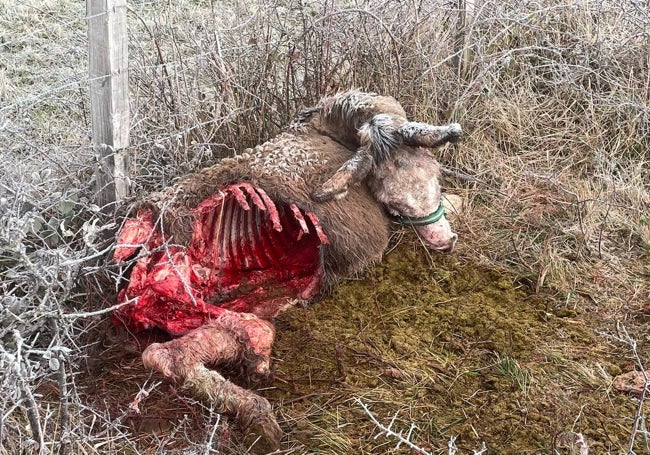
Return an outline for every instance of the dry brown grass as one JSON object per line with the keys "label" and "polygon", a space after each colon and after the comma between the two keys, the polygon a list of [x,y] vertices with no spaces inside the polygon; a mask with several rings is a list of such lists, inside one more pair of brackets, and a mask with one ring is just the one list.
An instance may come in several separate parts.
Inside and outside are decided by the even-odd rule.
{"label": "dry brown grass", "polygon": [[[613,332],[621,320],[638,341],[641,358],[647,362],[647,317],[650,294],[650,140],[650,10],[640,2],[578,1],[477,2],[476,14],[467,27],[469,64],[463,75],[454,66],[455,12],[443,2],[300,2],[291,0],[212,2],[182,0],[177,2],[131,2],[129,16],[134,182],[136,196],[165,186],[178,176],[271,137],[300,109],[326,93],[356,87],[396,96],[414,118],[434,123],[460,121],[467,135],[461,143],[445,150],[439,160],[471,179],[447,178],[448,190],[465,196],[468,208],[454,223],[461,237],[457,255],[465,261],[504,273],[547,303],[546,313],[571,321],[537,350],[536,362],[493,351],[482,364],[480,349],[469,346],[467,359],[446,351],[426,353],[436,366],[391,365],[410,391],[429,383],[454,384],[455,378],[492,370],[520,385],[517,393],[532,400],[578,400],[571,391],[588,389],[613,402],[622,399],[608,389],[616,356],[619,369],[634,368],[628,345],[594,335],[590,350],[575,342],[575,333]],[[167,419],[155,432],[128,408],[148,377],[134,358],[98,350],[98,317],[64,317],[66,313],[95,310],[111,306],[115,272],[101,259],[111,246],[111,233],[118,222],[93,208],[93,154],[89,141],[84,4],[67,0],[24,2],[0,0],[0,148],[4,166],[0,173],[0,360],[2,388],[0,395],[0,453],[33,453],[39,438],[48,453],[208,453],[211,447],[238,453],[229,436],[236,434],[222,420],[215,434],[215,415],[192,401],[174,405],[168,385],[157,385],[142,406],[158,407]],[[304,435],[317,435],[323,440],[320,453],[390,453],[396,442],[382,439],[359,446],[346,418],[368,421],[353,399],[336,389],[328,400],[293,399],[278,410],[288,432],[287,453],[304,451]],[[456,429],[452,421],[443,431],[417,392],[407,396],[384,378],[371,389],[353,389],[365,402],[382,403],[386,418],[398,411],[403,428],[418,417],[423,445],[446,454],[446,437]],[[632,431],[631,419],[603,423],[614,435]],[[447,404],[471,410],[480,408],[474,396],[461,401],[448,398]],[[87,365],[86,356],[103,358],[100,374]],[[636,453],[647,449],[647,434],[639,431]],[[629,450],[610,441],[601,452]],[[612,418],[595,409],[590,422]],[[565,453],[550,444],[537,453]]]}

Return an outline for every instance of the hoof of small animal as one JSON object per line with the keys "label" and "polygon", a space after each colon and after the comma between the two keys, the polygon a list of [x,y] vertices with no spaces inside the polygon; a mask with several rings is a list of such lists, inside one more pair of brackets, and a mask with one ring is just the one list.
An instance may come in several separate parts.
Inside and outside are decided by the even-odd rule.
{"label": "hoof of small animal", "polygon": [[244,426],[245,432],[245,442],[247,447],[251,447],[252,453],[260,454],[272,452],[279,449],[281,440],[283,433],[276,420],[270,403],[264,398],[257,395],[251,394],[247,403],[247,410],[241,409],[244,413],[240,414],[240,423]]}
{"label": "hoof of small animal", "polygon": [[275,419],[272,415],[260,415],[253,418],[245,437],[245,445],[250,448],[250,452],[257,454],[266,454],[280,449],[280,443],[283,433]]}

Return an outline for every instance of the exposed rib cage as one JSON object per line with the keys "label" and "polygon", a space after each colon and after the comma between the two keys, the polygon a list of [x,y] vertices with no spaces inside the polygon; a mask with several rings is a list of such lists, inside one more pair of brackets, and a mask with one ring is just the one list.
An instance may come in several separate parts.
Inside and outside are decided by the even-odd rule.
{"label": "exposed rib cage", "polygon": [[187,247],[168,246],[159,230],[154,225],[151,212],[141,211],[136,218],[128,220],[119,235],[115,258],[116,262],[123,262],[139,250],[139,245],[146,246],[152,253],[138,259],[131,273],[129,285],[120,294],[120,302],[134,297],[138,301],[118,311],[118,317],[135,330],[157,327],[175,335],[184,333],[219,315],[223,309],[253,313],[263,317],[272,317],[285,306],[290,299],[309,299],[321,288],[322,269],[319,256],[319,245],[329,243],[317,217],[293,204],[275,204],[263,190],[245,182],[229,185],[206,199],[193,210],[195,218],[191,241]]}
{"label": "exposed rib cage", "polygon": [[197,223],[190,247],[196,260],[216,270],[228,269],[239,270],[248,270],[263,269],[281,264],[285,265],[299,260],[302,243],[311,240],[310,234],[315,234],[322,244],[328,242],[314,213],[301,211],[295,204],[277,207],[264,191],[254,188],[251,184],[244,183],[231,186],[207,199],[196,208]]}

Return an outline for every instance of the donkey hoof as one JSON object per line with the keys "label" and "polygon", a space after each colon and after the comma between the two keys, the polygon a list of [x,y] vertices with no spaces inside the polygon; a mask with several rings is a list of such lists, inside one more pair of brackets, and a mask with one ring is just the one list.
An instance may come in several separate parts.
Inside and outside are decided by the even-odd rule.
{"label": "donkey hoof", "polygon": [[260,454],[266,454],[280,449],[280,443],[283,433],[273,416],[257,416],[250,424],[245,439],[246,446],[251,448],[251,453]]}

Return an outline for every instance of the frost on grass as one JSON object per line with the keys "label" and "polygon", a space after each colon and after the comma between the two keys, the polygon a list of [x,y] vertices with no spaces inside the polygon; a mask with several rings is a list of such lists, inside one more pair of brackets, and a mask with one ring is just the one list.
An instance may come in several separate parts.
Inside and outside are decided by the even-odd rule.
{"label": "frost on grass", "polygon": [[[466,140],[437,157],[450,168],[447,184],[467,196],[468,208],[460,218],[461,260],[515,273],[521,286],[548,297],[526,321],[539,348],[531,354],[536,361],[522,366],[534,371],[526,389],[529,410],[542,403],[534,391],[543,389],[560,408],[553,416],[571,429],[576,421],[594,453],[648,451],[629,432],[642,427],[646,409],[629,405],[627,397],[608,393],[612,377],[630,370],[624,355],[608,355],[619,343],[609,338],[589,339],[594,330],[605,330],[625,319],[631,339],[647,337],[648,253],[650,114],[647,88],[648,10],[637,2],[487,2],[478,7],[467,31],[469,64],[461,78],[454,65],[454,13],[438,2],[422,2],[417,10],[409,3],[368,1],[362,10],[321,2],[231,2],[232,9],[212,8],[206,2],[182,1],[170,3],[132,2],[129,21],[135,191],[145,192],[165,187],[177,177],[220,156],[235,153],[271,137],[295,113],[324,94],[355,87],[396,95],[413,109],[408,113],[433,123],[459,122],[468,127]],[[4,165],[0,171],[0,384],[2,450],[10,453],[31,452],[40,441],[49,450],[68,443],[72,453],[103,453],[110,444],[118,451],[144,452],[137,438],[168,451],[170,440],[184,441],[190,452],[205,453],[220,446],[215,416],[195,403],[169,418],[176,422],[164,437],[130,433],[124,408],[129,402],[114,385],[109,399],[119,411],[93,406],[80,390],[89,346],[100,338],[96,325],[108,303],[115,271],[101,262],[102,253],[110,246],[110,225],[121,220],[93,211],[92,152],[88,147],[87,50],[83,1],[45,0],[37,2],[4,2],[0,12],[0,148]],[[460,359],[474,349],[450,335],[432,354],[446,374],[464,370]],[[423,332],[412,330],[413,322],[406,320],[390,334],[392,353],[409,353],[409,341]],[[459,286],[458,273],[437,264],[412,284],[434,279],[453,290]],[[195,446],[183,436],[196,426],[188,410],[206,413],[205,440]],[[462,334],[483,326],[482,337],[493,328],[462,312],[453,322]],[[421,300],[428,293],[397,295],[389,289],[382,298]],[[371,386],[401,397],[401,388],[376,382]],[[481,314],[503,334],[498,312]],[[493,366],[489,361],[480,378],[499,384],[505,376],[483,376]],[[515,314],[531,300],[524,298],[504,310]],[[312,441],[337,431],[334,423],[313,436]],[[288,421],[301,413],[299,404],[285,409]],[[496,443],[487,429],[481,434],[491,446]],[[514,354],[508,351],[489,354],[490,359]],[[368,302],[367,314],[384,302]],[[345,364],[349,377],[355,380],[353,367]],[[542,334],[544,326],[554,328],[552,335]],[[504,416],[514,411],[501,403]],[[473,340],[481,348],[485,340],[477,336]],[[448,401],[450,409],[464,405]],[[634,424],[619,424],[632,416]],[[341,452],[355,450],[351,442]],[[351,294],[350,304],[362,300]]]}

